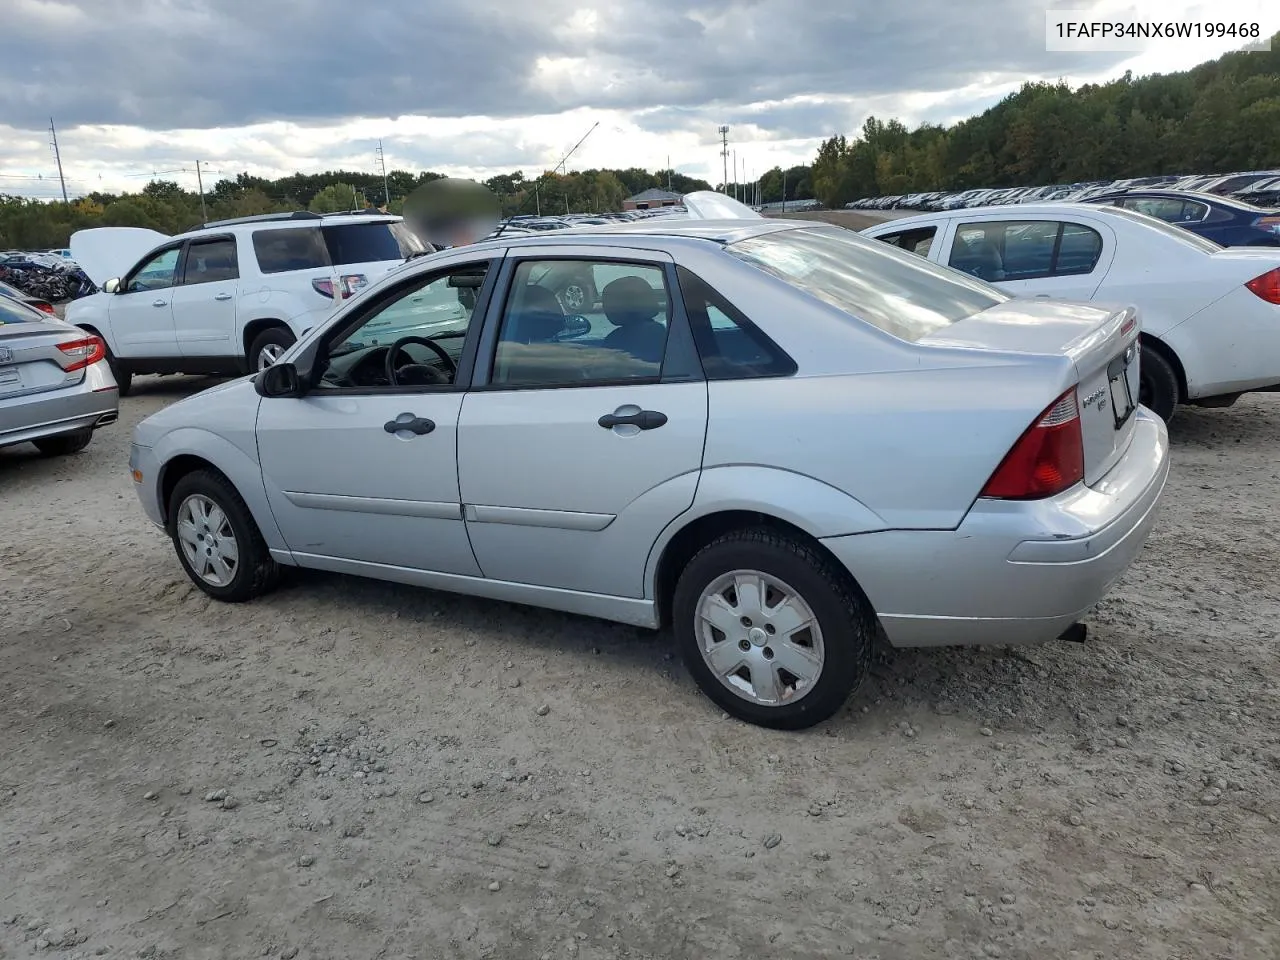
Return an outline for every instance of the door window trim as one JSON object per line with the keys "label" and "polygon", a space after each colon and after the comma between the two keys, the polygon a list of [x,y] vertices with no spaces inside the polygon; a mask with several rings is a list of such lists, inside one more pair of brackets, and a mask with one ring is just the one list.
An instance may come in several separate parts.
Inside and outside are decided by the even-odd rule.
{"label": "door window trim", "polygon": [[[454,393],[464,392],[469,389],[475,366],[476,354],[504,258],[501,251],[490,251],[489,255],[455,262],[436,271],[426,271],[407,277],[384,290],[374,292],[369,299],[324,331],[307,349],[312,354],[310,382],[307,396],[382,396]],[[352,334],[377,313],[395,301],[450,274],[487,263],[488,267],[484,281],[478,291],[475,305],[457,364],[457,374],[452,384],[421,384],[380,387],[318,387],[316,383],[318,375],[317,366],[326,355],[329,345]]]}
{"label": "door window trim", "polygon": [[[491,299],[483,337],[478,348],[471,390],[479,392],[505,392],[572,389],[596,387],[642,386],[676,382],[697,382],[705,379],[676,277],[675,264],[664,252],[656,259],[644,259],[643,254],[649,252],[637,250],[634,254],[597,253],[584,249],[574,253],[541,254],[535,250],[507,256],[501,272],[500,284]],[[507,305],[514,290],[514,277],[520,265],[530,261],[540,263],[553,261],[586,262],[593,264],[615,264],[661,270],[669,303],[667,338],[658,376],[645,377],[563,381],[551,383],[521,384],[494,383],[492,378],[501,331]]]}

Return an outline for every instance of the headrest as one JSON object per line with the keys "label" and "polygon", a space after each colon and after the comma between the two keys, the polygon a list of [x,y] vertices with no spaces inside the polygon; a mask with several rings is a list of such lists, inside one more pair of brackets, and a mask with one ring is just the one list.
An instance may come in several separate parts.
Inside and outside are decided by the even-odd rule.
{"label": "headrest", "polygon": [[654,320],[663,308],[662,300],[658,292],[640,277],[621,277],[610,282],[602,292],[602,309],[611,324],[620,327]]}

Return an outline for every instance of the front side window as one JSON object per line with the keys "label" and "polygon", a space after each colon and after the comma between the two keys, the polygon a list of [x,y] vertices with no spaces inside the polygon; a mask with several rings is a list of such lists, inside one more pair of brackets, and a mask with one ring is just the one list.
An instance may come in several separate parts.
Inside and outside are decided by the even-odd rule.
{"label": "front side window", "polygon": [[900,339],[914,342],[955,322],[1011,299],[1000,291],[893,246],[835,227],[807,227],[774,231],[727,245],[726,252],[786,283]]}
{"label": "front side window", "polygon": [[398,289],[390,299],[373,305],[339,332],[321,353],[317,389],[381,390],[411,387],[450,387],[455,383],[462,350],[475,318],[479,292],[491,266],[486,261],[427,276]]}
{"label": "front side window", "polygon": [[236,254],[236,246],[234,238],[221,238],[214,240],[191,243],[188,248],[184,269],[183,284],[188,285],[238,279],[239,275]]}
{"label": "front side window", "polygon": [[150,291],[168,288],[174,286],[176,269],[179,258],[180,248],[176,247],[161,251],[135,270],[126,288],[128,292]]}
{"label": "front side window", "polygon": [[565,386],[658,379],[661,373],[672,306],[663,268],[659,265],[581,260],[524,261],[516,268],[503,315],[493,364],[491,384],[510,387]]}

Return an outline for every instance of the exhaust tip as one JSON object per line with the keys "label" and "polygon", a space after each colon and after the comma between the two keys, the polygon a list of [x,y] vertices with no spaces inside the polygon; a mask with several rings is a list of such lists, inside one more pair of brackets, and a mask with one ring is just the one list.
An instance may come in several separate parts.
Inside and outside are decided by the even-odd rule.
{"label": "exhaust tip", "polygon": [[1088,632],[1088,628],[1086,624],[1079,622],[1073,624],[1069,627],[1059,636],[1059,640],[1069,642],[1082,643],[1087,640]]}
{"label": "exhaust tip", "polygon": [[116,422],[118,419],[118,413],[113,412],[105,414],[100,417],[95,425],[98,427],[107,425]]}

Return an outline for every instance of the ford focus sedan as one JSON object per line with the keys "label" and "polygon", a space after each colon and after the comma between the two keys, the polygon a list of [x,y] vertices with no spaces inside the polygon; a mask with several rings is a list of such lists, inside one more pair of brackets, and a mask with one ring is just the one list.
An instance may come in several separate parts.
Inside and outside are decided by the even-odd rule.
{"label": "ford focus sedan", "polygon": [[[838,227],[756,218],[730,221],[658,220],[491,241],[414,260],[357,295],[266,370],[173,404],[136,427],[131,467],[145,514],[172,537],[178,560],[199,589],[222,601],[246,601],[269,589],[285,565],[352,574],[671,630],[700,689],[725,710],[752,723],[795,730],[831,717],[863,679],[877,630],[898,646],[1039,642],[1060,636],[1092,608],[1137,555],[1153,523],[1169,467],[1165,425],[1137,403],[1140,323],[1132,310],[1050,301],[1016,301],[982,282]],[[564,302],[556,277],[589,276],[591,295]]]}

